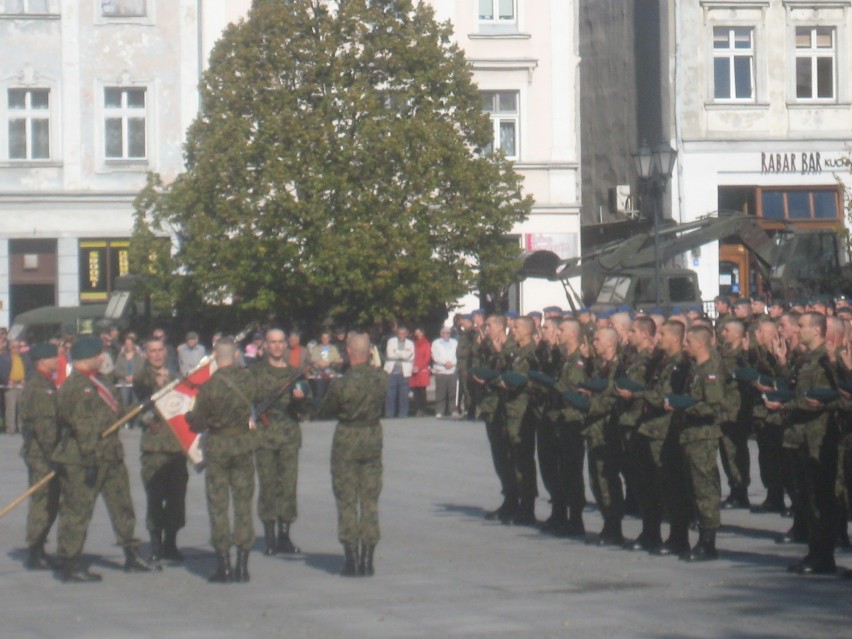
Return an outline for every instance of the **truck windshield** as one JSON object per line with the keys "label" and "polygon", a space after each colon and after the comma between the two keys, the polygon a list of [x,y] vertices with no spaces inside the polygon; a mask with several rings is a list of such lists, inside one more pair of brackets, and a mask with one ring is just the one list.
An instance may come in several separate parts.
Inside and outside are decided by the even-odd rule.
{"label": "truck windshield", "polygon": [[625,301],[627,296],[631,281],[629,277],[612,276],[605,279],[605,280],[597,299],[597,303],[608,304],[619,304]]}

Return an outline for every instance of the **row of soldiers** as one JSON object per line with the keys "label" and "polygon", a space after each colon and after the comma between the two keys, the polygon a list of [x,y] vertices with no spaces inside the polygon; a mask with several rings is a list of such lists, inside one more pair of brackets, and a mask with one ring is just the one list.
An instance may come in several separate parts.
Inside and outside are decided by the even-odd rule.
{"label": "row of soldiers", "polygon": [[[552,514],[540,527],[560,536],[586,537],[582,511],[585,505],[584,458],[588,455],[589,482],[604,522],[600,535],[587,537],[589,544],[616,545],[696,562],[717,559],[716,532],[720,526],[721,480],[716,460],[720,454],[732,490],[723,507],[748,507],[749,435],[756,433],[762,479],[767,487],[767,500],[753,509],[758,512],[783,512],[785,491],[792,499],[793,528],[778,541],[808,543],[808,554],[789,569],[800,574],[835,572],[834,547],[845,538],[852,448],[849,416],[852,411],[852,310],[827,317],[822,308],[782,309],[774,318],[762,313],[729,313],[728,301],[719,297],[716,323],[702,316],[617,313],[605,321],[585,321],[546,310],[543,318],[490,315],[482,324],[462,333],[470,353],[469,376],[477,413],[485,422],[494,466],[504,497],[502,505],[485,516],[508,524],[535,525],[534,505],[537,494],[536,449],[543,483],[551,498]],[[626,498],[637,501],[643,530],[636,540],[625,541],[622,532]],[[690,548],[690,523],[697,522],[699,541]],[[661,524],[668,517],[669,537],[663,542]]]}
{"label": "row of soldiers", "polygon": [[[177,533],[185,524],[185,500],[188,477],[186,452],[170,426],[152,409],[144,414],[141,442],[141,474],[147,498],[146,526],[150,535],[150,561],[139,556],[128,474],[118,427],[124,419],[116,390],[100,373],[103,345],[96,337],[81,337],[72,344],[73,373],[56,389],[57,350],[55,344],[35,344],[30,351],[36,371],[22,398],[24,439],[23,452],[31,487],[46,481],[45,488],[32,493],[27,521],[28,568],[54,568],[43,547],[58,514],[58,554],[63,582],[90,582],[102,579],[81,563],[81,555],[97,497],[102,495],[119,544],[124,548],[126,572],[160,571],[163,561],[179,562],[184,558],[177,545]],[[259,486],[257,513],[263,525],[267,555],[300,553],[290,538],[290,527],[297,517],[296,491],[301,433],[299,422],[310,393],[301,370],[288,365],[284,331],[273,328],[266,333],[266,358],[249,369],[235,366],[238,350],[233,338],[219,339],[214,348],[216,371],[199,389],[194,407],[185,417],[193,431],[204,435],[205,480],[212,541],[218,565],[209,581],[216,583],[249,581],[248,554],[256,539],[251,517],[256,473]],[[373,575],[373,553],[379,537],[377,503],[381,485],[381,414],[387,382],[384,372],[367,364],[371,346],[367,335],[351,334],[346,345],[351,367],[346,375],[335,380],[318,409],[319,416],[340,419],[332,450],[332,474],[339,515],[339,537],[345,547],[345,575]],[[166,364],[166,344],[154,337],[145,342],[145,367],[134,375],[134,390],[143,403],[178,379]],[[231,567],[230,552],[236,546],[236,566]],[[233,526],[228,520],[233,507]]]}

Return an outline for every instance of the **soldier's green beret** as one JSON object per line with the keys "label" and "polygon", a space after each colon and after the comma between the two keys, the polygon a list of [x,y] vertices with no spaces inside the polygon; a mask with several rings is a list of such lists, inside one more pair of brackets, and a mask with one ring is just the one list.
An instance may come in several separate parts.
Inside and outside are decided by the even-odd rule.
{"label": "soldier's green beret", "polygon": [[552,377],[540,371],[530,371],[528,374],[529,379],[530,379],[547,387],[550,388],[554,387],[557,381]]}
{"label": "soldier's green beret", "polygon": [[818,401],[824,403],[835,401],[839,396],[838,391],[832,388],[821,387],[812,389],[806,393],[807,397]]}
{"label": "soldier's green beret", "polygon": [[633,392],[639,392],[645,390],[645,386],[638,382],[628,377],[624,376],[616,379],[616,386],[621,389]]}
{"label": "soldier's green beret", "polygon": [[527,378],[525,375],[511,371],[506,371],[500,375],[500,379],[510,390],[515,390],[523,386],[527,382]]}
{"label": "soldier's green beret", "polygon": [[739,381],[750,382],[758,381],[760,375],[758,371],[751,367],[737,367],[732,374],[733,378]]}
{"label": "soldier's green beret", "polygon": [[472,376],[487,382],[491,381],[495,379],[499,376],[499,373],[493,369],[487,368],[477,368],[471,370],[469,374]]}
{"label": "soldier's green beret", "polygon": [[590,398],[570,389],[563,392],[562,396],[566,401],[579,410],[586,413],[590,408],[591,404]]}
{"label": "soldier's green beret", "polygon": [[95,357],[101,353],[103,349],[103,344],[100,338],[92,336],[78,338],[71,346],[71,357],[75,360],[83,360]]}
{"label": "soldier's green beret", "polygon": [[580,387],[595,393],[601,392],[607,388],[609,379],[601,377],[597,377],[595,378],[591,378],[579,384]]}
{"label": "soldier's green beret", "polygon": [[772,402],[783,403],[790,401],[795,398],[795,393],[787,389],[778,389],[778,390],[766,393],[765,395],[766,399]]}
{"label": "soldier's green beret", "polygon": [[58,350],[55,344],[47,343],[39,343],[30,347],[29,351],[29,355],[32,361],[54,358],[58,356]]}
{"label": "soldier's green beret", "polygon": [[689,408],[695,404],[695,401],[691,395],[685,394],[676,394],[665,397],[671,407],[677,410],[683,410]]}

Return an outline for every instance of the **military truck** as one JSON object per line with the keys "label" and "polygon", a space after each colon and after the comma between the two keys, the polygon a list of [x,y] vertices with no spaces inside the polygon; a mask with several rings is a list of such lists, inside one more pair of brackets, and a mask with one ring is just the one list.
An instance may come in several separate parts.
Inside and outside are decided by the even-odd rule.
{"label": "military truck", "polygon": [[132,290],[137,280],[132,276],[116,278],[115,289],[110,295],[108,302],[103,304],[91,304],[71,307],[51,306],[42,307],[19,314],[15,317],[9,330],[9,339],[25,340],[31,343],[47,340],[61,334],[89,334],[98,332],[103,326],[115,325],[124,330],[136,322],[150,316],[149,305],[146,301],[135,302]]}
{"label": "military truck", "polygon": [[[582,257],[563,260],[550,251],[535,251],[524,254],[520,277],[538,277],[563,283],[569,303],[573,308],[586,304],[596,311],[625,306],[645,310],[656,307],[655,270],[655,253],[659,251],[661,287],[660,304],[667,313],[675,306],[701,306],[703,302],[695,272],[688,269],[674,269],[664,266],[677,257],[708,243],[734,237],[753,254],[772,298],[788,301],[805,293],[838,291],[850,285],[839,235],[832,229],[795,230],[791,227],[776,232],[771,236],[751,217],[732,211],[722,211],[690,223],[665,225],[658,230],[659,248],[655,249],[654,233],[638,234],[627,240],[602,245]],[[581,279],[581,296],[571,283]],[[833,291],[822,290],[831,285]]]}

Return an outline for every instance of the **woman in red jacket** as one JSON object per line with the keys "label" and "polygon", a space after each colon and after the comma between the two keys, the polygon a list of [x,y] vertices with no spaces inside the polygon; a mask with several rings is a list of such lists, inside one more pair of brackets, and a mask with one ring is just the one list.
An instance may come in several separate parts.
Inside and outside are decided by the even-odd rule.
{"label": "woman in red jacket", "polygon": [[426,390],[430,381],[431,344],[425,335],[422,329],[418,327],[414,332],[414,338],[415,352],[412,375],[409,381],[409,385],[412,390],[413,403],[413,407],[415,411],[415,416],[424,416],[426,405]]}

